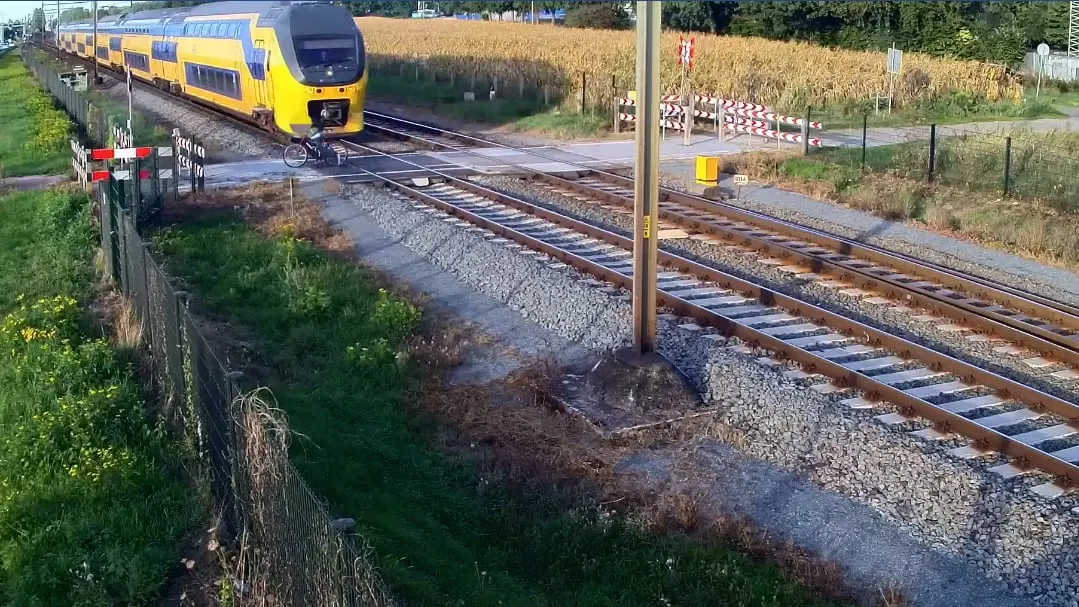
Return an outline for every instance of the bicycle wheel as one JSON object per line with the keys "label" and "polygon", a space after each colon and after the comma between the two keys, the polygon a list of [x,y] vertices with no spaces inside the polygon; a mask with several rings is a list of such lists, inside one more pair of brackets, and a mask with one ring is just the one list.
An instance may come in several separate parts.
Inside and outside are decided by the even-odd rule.
{"label": "bicycle wheel", "polygon": [[283,156],[283,160],[286,165],[292,168],[298,168],[304,165],[308,159],[308,151],[302,144],[294,143],[289,145],[284,149]]}

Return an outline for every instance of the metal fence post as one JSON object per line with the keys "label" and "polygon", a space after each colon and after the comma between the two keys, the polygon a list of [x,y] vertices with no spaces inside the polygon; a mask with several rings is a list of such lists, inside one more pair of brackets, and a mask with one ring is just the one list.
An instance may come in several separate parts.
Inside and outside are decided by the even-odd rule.
{"label": "metal fence post", "polygon": [[935,163],[936,157],[936,124],[932,124],[930,132],[928,174],[928,182],[933,182],[934,178]]}
{"label": "metal fence post", "polygon": [[809,155],[810,148],[809,144],[810,134],[809,126],[811,117],[811,106],[807,107],[802,130],[803,138],[803,155]]}
{"label": "metal fence post", "polygon": [[581,78],[581,109],[580,111],[582,114],[586,112],[587,94],[587,72],[582,71]]}
{"label": "metal fence post", "polygon": [[1009,135],[1005,140],[1004,176],[1003,185],[1003,194],[1006,198],[1010,193],[1010,185],[1011,155],[1012,139]]}
{"label": "metal fence post", "polygon": [[194,151],[198,158],[198,171],[197,182],[199,191],[204,191],[205,187],[205,174],[204,176],[205,169],[204,165],[205,161],[205,150],[199,142],[193,139],[192,142]]}
{"label": "metal fence post", "polygon": [[866,166],[867,142],[868,113],[863,115],[863,130],[862,135],[861,158],[861,168],[864,173]]}

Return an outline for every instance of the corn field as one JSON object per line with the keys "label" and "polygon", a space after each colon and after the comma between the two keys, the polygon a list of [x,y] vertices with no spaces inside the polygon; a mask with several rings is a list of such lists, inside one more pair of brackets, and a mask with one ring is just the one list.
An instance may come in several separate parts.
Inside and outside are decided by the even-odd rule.
{"label": "corn field", "polygon": [[[364,35],[370,60],[376,68],[398,63],[423,66],[425,70],[452,77],[502,83],[506,87],[551,88],[561,96],[578,95],[582,73],[589,74],[591,83],[604,83],[604,97],[610,98],[612,79],[620,94],[633,87],[635,76],[635,34],[631,31],[573,29],[548,25],[478,21],[412,20],[367,17],[356,19]],[[867,102],[875,94],[887,95],[888,87],[884,53],[834,50],[799,42],[781,42],[755,38],[696,34],[696,57],[689,83],[690,93],[712,94],[789,109]],[[989,101],[1019,101],[1022,97],[1022,85],[1001,66],[904,53],[903,72],[895,83],[896,103],[900,106],[927,97],[958,92]],[[662,85],[668,93],[679,93],[680,71],[676,57],[679,33],[664,32],[662,54]]]}

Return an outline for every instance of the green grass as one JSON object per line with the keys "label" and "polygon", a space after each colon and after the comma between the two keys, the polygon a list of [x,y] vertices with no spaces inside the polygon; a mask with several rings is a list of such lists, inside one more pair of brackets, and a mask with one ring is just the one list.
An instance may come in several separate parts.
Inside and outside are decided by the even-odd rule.
{"label": "green grass", "polygon": [[[897,108],[889,114],[883,104],[877,114],[872,100],[867,100],[811,109],[811,118],[823,123],[826,130],[862,128],[864,116],[868,116],[868,126],[873,127],[889,127],[940,124],[957,124],[973,122],[1027,120],[1065,116],[1056,106],[1057,102],[1045,96],[1035,100],[1032,90],[1022,102],[990,102],[960,93],[925,100],[912,106]],[[805,116],[805,108],[781,108],[796,116]]]}
{"label": "green grass", "polygon": [[[1006,165],[1006,139],[998,135],[972,133],[938,138],[935,161],[935,178],[937,182],[961,187],[976,191],[1003,192],[1005,169],[1009,171],[1008,195],[1016,198],[1044,200],[1057,210],[1068,213],[1079,212],[1079,134],[1072,132],[1036,133],[1025,131],[1012,131],[1011,162]],[[787,159],[783,164],[787,174],[834,182],[839,192],[859,183],[862,164],[862,151],[860,147],[844,147],[823,150],[806,158]],[[914,180],[923,180],[927,178],[930,152],[928,141],[912,141],[898,144],[869,147],[865,153],[865,170],[883,172]]]}
{"label": "green grass", "polygon": [[84,194],[49,191],[21,193],[0,198],[0,363],[0,426],[5,430],[0,446],[0,601],[9,605],[91,605],[144,604],[153,601],[180,558],[185,533],[203,517],[195,492],[182,479],[178,455],[161,431],[148,423],[129,353],[116,351],[104,338],[94,337],[83,308],[91,294],[90,254],[93,241],[88,215],[88,200]]}
{"label": "green grass", "polygon": [[590,507],[557,492],[512,490],[486,480],[468,459],[431,446],[436,431],[415,411],[420,369],[397,358],[398,346],[419,324],[421,311],[372,286],[374,278],[358,266],[326,257],[305,243],[286,237],[270,239],[253,232],[235,218],[217,216],[171,226],[153,235],[154,248],[211,310],[257,333],[264,342],[261,382],[271,388],[295,430],[306,437],[296,440],[291,456],[308,482],[343,516],[353,517],[374,549],[377,564],[393,591],[410,605],[528,606],[615,605],[659,605],[664,597],[676,605],[822,605],[770,566],[753,562],[736,552],[671,536],[657,536],[623,520],[601,520],[594,504]]}
{"label": "green grass", "polygon": [[39,87],[31,74],[26,70],[17,54],[9,53],[0,59],[0,135],[0,178],[30,175],[56,174],[64,172],[70,165],[69,137],[73,126],[63,112],[55,107],[50,96]]}
{"label": "green grass", "polygon": [[1035,86],[1028,86],[1025,90],[1025,97],[1031,100],[1038,99],[1057,107],[1075,108],[1079,106],[1079,85],[1075,85],[1068,83],[1064,83],[1043,81],[1040,93]]}
{"label": "green grass", "polygon": [[404,76],[373,71],[368,82],[368,94],[372,99],[424,108],[447,117],[491,125],[508,126],[516,130],[534,131],[564,138],[587,138],[601,134],[610,127],[610,117],[605,113],[567,111],[560,108],[561,100],[551,98],[549,106],[543,102],[542,92],[530,91],[531,98],[516,98],[517,91],[506,92],[507,98],[489,99],[487,84],[476,83],[476,101],[464,101],[464,92],[471,90],[471,83],[458,81],[452,84],[447,81],[416,80],[407,70]]}

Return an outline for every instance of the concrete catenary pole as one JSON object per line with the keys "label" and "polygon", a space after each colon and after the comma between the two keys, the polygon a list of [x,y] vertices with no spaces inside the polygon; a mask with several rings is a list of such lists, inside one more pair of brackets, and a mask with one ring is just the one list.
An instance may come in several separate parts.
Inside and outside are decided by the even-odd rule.
{"label": "concrete catenary pole", "polygon": [[97,52],[98,44],[97,31],[98,19],[97,0],[93,0],[92,5],[93,31],[93,48],[91,55],[93,61],[92,66],[93,71],[92,76],[92,82],[94,86],[98,83],[98,67]]}
{"label": "concrete catenary pole", "polygon": [[637,49],[636,65],[637,113],[634,206],[635,210],[633,264],[633,316],[634,346],[638,354],[654,353],[656,349],[658,218],[659,160],[661,2],[638,0],[636,9]]}

